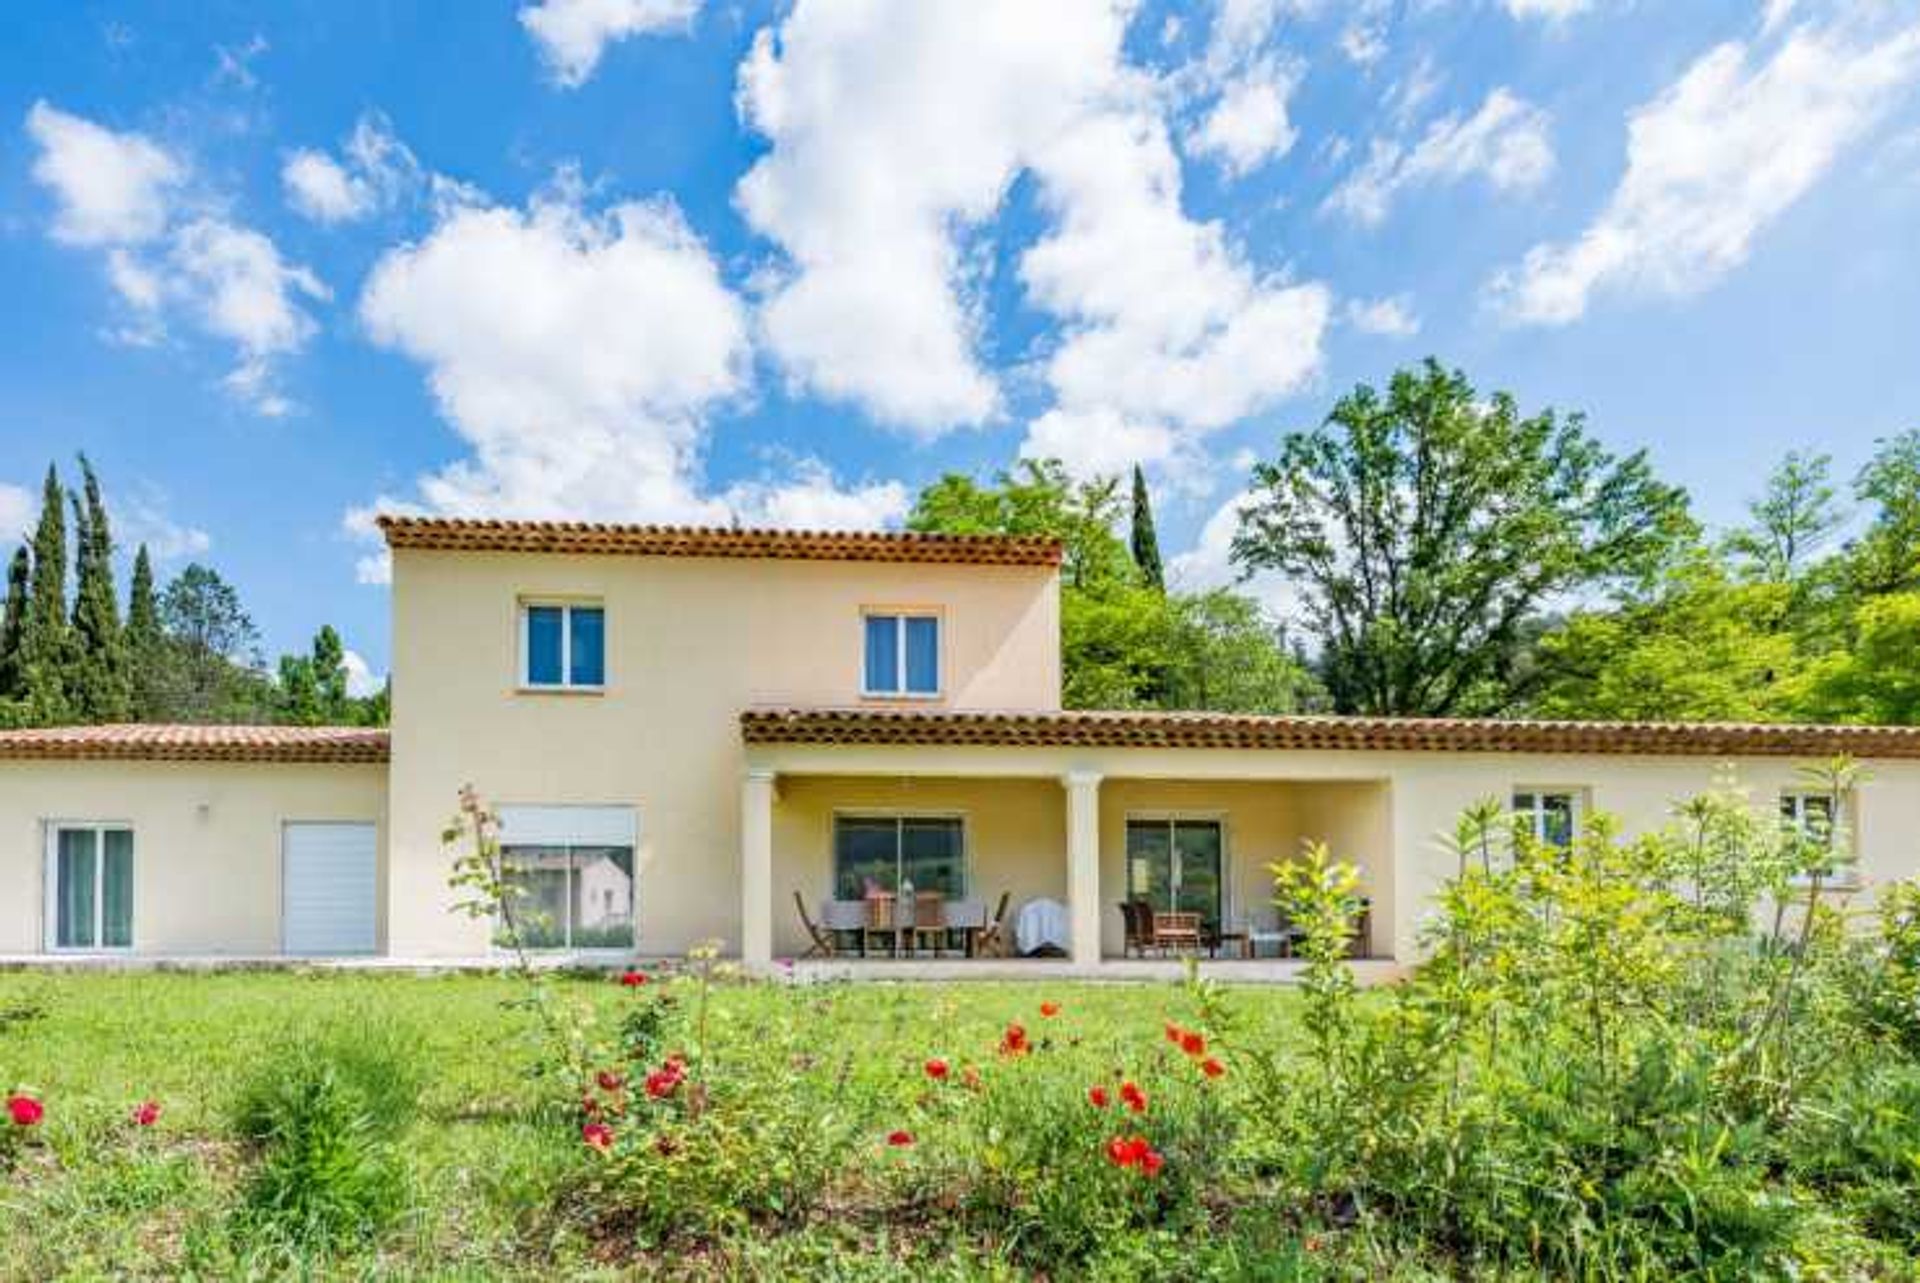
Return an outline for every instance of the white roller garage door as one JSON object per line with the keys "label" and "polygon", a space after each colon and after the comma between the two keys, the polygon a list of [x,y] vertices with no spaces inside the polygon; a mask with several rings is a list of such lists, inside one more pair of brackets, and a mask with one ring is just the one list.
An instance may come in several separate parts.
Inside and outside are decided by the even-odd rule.
{"label": "white roller garage door", "polygon": [[370,954],[376,950],[377,846],[374,823],[297,822],[283,826],[283,949],[291,955]]}

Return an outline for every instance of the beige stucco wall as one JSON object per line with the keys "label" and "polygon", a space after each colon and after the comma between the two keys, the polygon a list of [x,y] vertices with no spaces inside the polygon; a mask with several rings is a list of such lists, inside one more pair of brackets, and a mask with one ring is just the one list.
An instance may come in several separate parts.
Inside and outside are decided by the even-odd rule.
{"label": "beige stucco wall", "polygon": [[[1240,907],[1252,905],[1266,850],[1297,851],[1301,837],[1323,836],[1338,855],[1361,864],[1364,882],[1376,905],[1373,950],[1402,958],[1417,957],[1417,938],[1434,893],[1455,865],[1442,841],[1462,809],[1483,797],[1509,798],[1515,788],[1566,788],[1581,795],[1589,807],[1616,814],[1629,835],[1667,824],[1673,803],[1706,790],[1729,767],[1763,814],[1775,814],[1780,792],[1800,786],[1796,759],[1473,753],[1266,752],[1027,748],[895,748],[768,746],[749,754],[754,764],[787,773],[1058,780],[1070,771],[1099,774],[1102,901],[1116,901],[1123,887],[1124,816],[1130,808],[1226,810]],[[1863,903],[1886,881],[1920,875],[1920,761],[1866,762],[1869,778],[1857,797],[1855,822]],[[1103,948],[1113,953],[1121,936],[1117,914],[1102,903]],[[1277,783],[1297,786],[1264,796]]]}
{"label": "beige stucco wall", "polygon": [[39,954],[45,946],[45,860],[47,824],[54,821],[126,823],[134,830],[133,950],[141,954],[270,955],[280,953],[281,825],[291,821],[347,821],[384,823],[387,772],[381,766],[3,761],[0,769],[0,954]]}
{"label": "beige stucco wall", "polygon": [[[671,558],[474,554],[400,550],[394,556],[391,950],[407,956],[470,955],[485,950],[485,925],[451,916],[440,834],[462,783],[471,782],[494,804],[621,804],[639,808],[638,934],[643,953],[676,953],[707,937],[740,945],[739,838],[740,710],[753,705],[878,704],[859,698],[863,607],[932,607],[943,616],[943,696],[911,707],[1048,709],[1059,705],[1057,572],[1049,568]],[[606,608],[607,686],[602,695],[526,693],[516,690],[519,602],[528,597],[596,599]]]}

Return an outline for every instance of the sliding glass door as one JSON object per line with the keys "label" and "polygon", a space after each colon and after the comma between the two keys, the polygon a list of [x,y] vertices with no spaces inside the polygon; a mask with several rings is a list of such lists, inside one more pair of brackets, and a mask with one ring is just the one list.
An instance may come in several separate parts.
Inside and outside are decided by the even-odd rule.
{"label": "sliding glass door", "polygon": [[133,833],[126,827],[63,824],[54,828],[49,837],[48,870],[50,945],[56,949],[126,949],[132,945]]}
{"label": "sliding glass door", "polygon": [[1218,930],[1224,911],[1223,832],[1219,821],[1182,819],[1128,820],[1127,825],[1127,878],[1129,899],[1145,899],[1156,912],[1198,912],[1207,930]]}
{"label": "sliding glass door", "polygon": [[964,827],[959,817],[838,815],[834,821],[834,895],[841,899],[860,899],[876,893],[898,894],[904,881],[912,883],[916,891],[935,891],[952,900],[965,894]]}

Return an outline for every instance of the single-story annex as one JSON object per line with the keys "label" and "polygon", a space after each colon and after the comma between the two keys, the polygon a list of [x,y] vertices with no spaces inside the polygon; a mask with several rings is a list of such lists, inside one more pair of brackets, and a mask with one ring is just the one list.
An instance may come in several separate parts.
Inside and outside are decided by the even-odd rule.
{"label": "single-story annex", "polygon": [[1285,951],[1285,925],[1272,920],[1269,865],[1320,839],[1361,869],[1368,906],[1355,954],[1390,962],[1413,958],[1425,905],[1455,864],[1438,840],[1466,805],[1494,795],[1552,838],[1604,809],[1632,832],[1668,822],[1671,806],[1731,768],[1759,806],[1799,820],[1826,802],[1805,792],[1797,767],[1842,752],[1863,760],[1869,775],[1845,814],[1860,891],[1920,872],[1920,728],[1578,723],[1068,711],[1060,708],[1059,546],[1046,540],[387,517],[380,521],[393,556],[391,729],[118,725],[0,732],[0,957],[246,958],[369,956],[404,961],[469,961],[490,956],[490,925],[453,912],[442,833],[467,782],[501,813],[503,846],[537,907],[536,942],[563,957],[663,956],[711,939],[753,965],[818,951],[953,958],[958,967],[974,949],[1042,950],[1080,969],[1123,968],[1158,933],[1236,961]]}

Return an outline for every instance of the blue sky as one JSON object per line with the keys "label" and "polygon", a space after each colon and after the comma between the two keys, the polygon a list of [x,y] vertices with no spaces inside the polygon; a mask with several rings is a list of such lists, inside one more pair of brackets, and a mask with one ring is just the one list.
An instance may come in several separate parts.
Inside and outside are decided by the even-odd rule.
{"label": "blue sky", "polygon": [[1201,4],[995,0],[766,4],[681,0],[121,4],[16,2],[0,13],[0,265],[13,303],[0,316],[0,521],[19,527],[45,464],[86,450],[106,477],[123,541],[150,541],[169,571],[197,556],[235,581],[275,652],[333,621],[376,675],[386,664],[387,589],[366,518],[374,509],[826,526],[896,523],[916,488],[949,468],[987,473],[1036,452],[1092,473],[1143,461],[1159,487],[1163,539],[1189,583],[1218,581],[1249,454],[1320,418],[1340,392],[1431,353],[1533,406],[1580,410],[1614,448],[1647,448],[1710,522],[1730,522],[1782,451],[1816,446],[1849,476],[1879,437],[1920,424],[1920,7],[1908,0],[1230,0]]}

